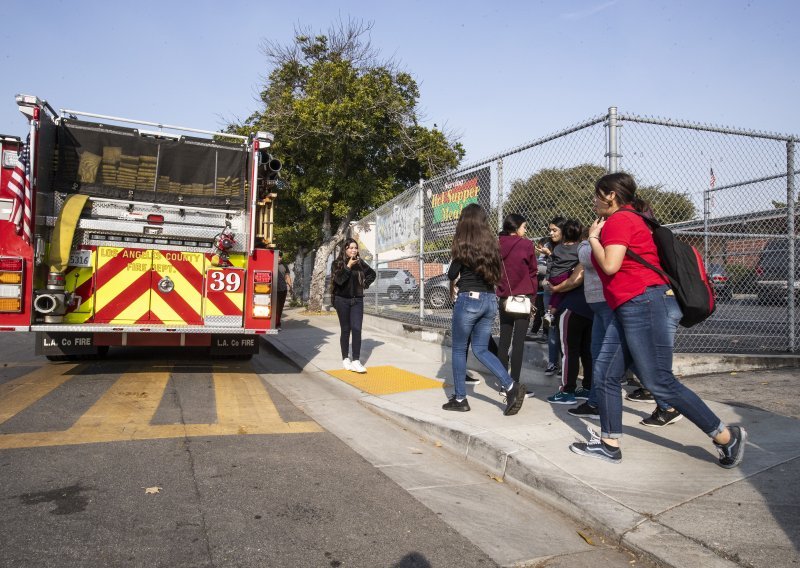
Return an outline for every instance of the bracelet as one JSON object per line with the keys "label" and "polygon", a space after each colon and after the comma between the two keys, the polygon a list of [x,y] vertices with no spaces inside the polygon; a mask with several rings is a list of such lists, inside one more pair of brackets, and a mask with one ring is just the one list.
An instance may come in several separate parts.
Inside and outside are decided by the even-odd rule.
{"label": "bracelet", "polygon": [[599,237],[597,236],[589,236],[588,239],[597,239],[599,242]]}

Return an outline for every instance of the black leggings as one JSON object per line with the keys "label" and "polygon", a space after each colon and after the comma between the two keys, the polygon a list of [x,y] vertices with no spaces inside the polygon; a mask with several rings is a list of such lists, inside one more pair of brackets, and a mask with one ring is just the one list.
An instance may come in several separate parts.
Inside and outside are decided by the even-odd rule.
{"label": "black leggings", "polygon": [[587,390],[591,388],[593,364],[591,353],[591,340],[593,320],[577,314],[568,309],[561,311],[559,326],[563,357],[562,366],[562,392],[574,393],[576,389],[580,362],[583,368],[583,374],[582,387]]}
{"label": "black leggings", "polygon": [[524,352],[524,343],[530,319],[529,314],[520,314],[505,312],[501,307],[499,311],[500,327],[500,337],[498,358],[507,369],[509,358],[509,347],[511,350],[511,367],[510,374],[515,382],[519,383]]}
{"label": "black leggings", "polygon": [[339,296],[334,296],[334,307],[338,316],[341,330],[340,343],[341,351],[343,359],[348,358],[350,343],[350,336],[352,332],[352,360],[360,360],[361,341],[363,316],[364,312],[363,307],[363,297],[355,298],[347,298]]}

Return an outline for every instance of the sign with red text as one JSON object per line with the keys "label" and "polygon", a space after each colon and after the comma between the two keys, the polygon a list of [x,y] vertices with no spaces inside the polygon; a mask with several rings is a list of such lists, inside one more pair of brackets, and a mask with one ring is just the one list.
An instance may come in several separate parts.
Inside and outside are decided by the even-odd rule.
{"label": "sign with red text", "polygon": [[426,216],[427,224],[426,239],[435,239],[452,236],[462,209],[468,204],[477,203],[485,208],[489,213],[490,199],[490,167],[485,168],[439,181],[426,183]]}

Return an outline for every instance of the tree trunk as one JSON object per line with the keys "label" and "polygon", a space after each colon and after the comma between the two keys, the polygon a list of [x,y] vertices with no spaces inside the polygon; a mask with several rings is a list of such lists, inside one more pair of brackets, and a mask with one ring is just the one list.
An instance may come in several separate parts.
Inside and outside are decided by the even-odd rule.
{"label": "tree trunk", "polygon": [[349,219],[344,219],[339,225],[335,234],[326,238],[317,250],[312,275],[309,297],[308,310],[312,312],[317,312],[322,311],[323,297],[330,290],[326,288],[325,283],[328,266],[328,259],[338,243],[343,239],[349,224]]}
{"label": "tree trunk", "polygon": [[294,300],[299,299],[301,304],[303,300],[303,289],[305,277],[304,274],[304,265],[307,249],[301,246],[297,249],[294,262],[292,264],[292,285],[289,291],[290,297]]}

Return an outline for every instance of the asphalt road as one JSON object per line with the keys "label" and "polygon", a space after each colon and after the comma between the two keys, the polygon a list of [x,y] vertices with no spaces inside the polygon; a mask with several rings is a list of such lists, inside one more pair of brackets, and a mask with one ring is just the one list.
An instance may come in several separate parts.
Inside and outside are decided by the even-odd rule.
{"label": "asphalt road", "polygon": [[[54,364],[33,356],[32,337],[5,333],[0,338],[0,484],[2,549],[0,567],[217,566],[337,567],[342,566],[495,566],[488,556],[329,432],[325,431],[255,374],[250,363],[211,360],[200,353],[188,352],[179,357],[162,350],[112,350],[106,361]],[[283,372],[286,366],[267,353],[257,359],[262,372],[274,364]],[[238,385],[227,393],[225,383]]]}

